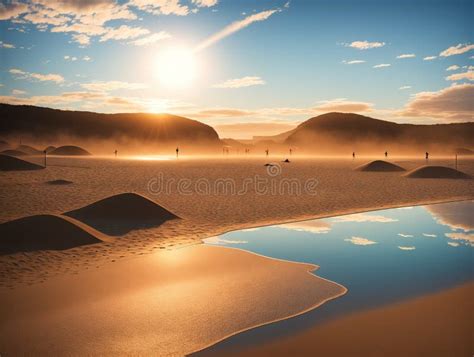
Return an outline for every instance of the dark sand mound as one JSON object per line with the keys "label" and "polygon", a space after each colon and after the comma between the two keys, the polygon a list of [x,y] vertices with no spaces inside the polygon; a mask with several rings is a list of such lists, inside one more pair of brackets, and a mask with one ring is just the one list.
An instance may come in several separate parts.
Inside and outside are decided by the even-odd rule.
{"label": "dark sand mound", "polygon": [[57,179],[59,180],[55,180],[47,181],[46,184],[53,185],[66,185],[73,184],[73,182],[71,181],[66,180],[62,179]]}
{"label": "dark sand mound", "polygon": [[6,155],[0,155],[0,171],[16,171],[31,170],[35,170],[44,169],[44,167],[24,160],[19,159],[15,157]]}
{"label": "dark sand mound", "polygon": [[4,223],[0,225],[0,254],[11,254],[21,252],[28,252],[40,250],[63,250],[83,245],[98,243],[102,241],[92,233],[92,230],[88,231],[64,218],[52,215],[37,215],[22,218]]}
{"label": "dark sand mound", "polygon": [[455,169],[449,167],[439,166],[422,166],[407,173],[405,176],[411,178],[437,178],[458,179],[470,179],[471,176]]}
{"label": "dark sand mound", "polygon": [[109,197],[79,209],[64,213],[68,216],[83,222],[96,229],[110,235],[122,235],[134,229],[147,228],[158,226],[168,220],[178,218],[177,216],[154,202],[140,195],[133,193],[125,193]]}
{"label": "dark sand mound", "polygon": [[15,149],[17,150],[25,153],[28,155],[37,155],[42,154],[42,152],[31,146],[27,145],[20,145]]}
{"label": "dark sand mound", "polygon": [[90,153],[84,149],[77,146],[73,146],[67,145],[69,146],[61,146],[55,149],[50,152],[51,155],[56,155],[75,156],[87,156],[92,154]]}
{"label": "dark sand mound", "polygon": [[55,150],[57,148],[54,146],[49,146],[47,147],[43,150],[47,153],[49,153]]}
{"label": "dark sand mound", "polygon": [[0,150],[3,150],[9,148],[10,144],[9,146],[9,143],[3,140],[0,140]]}
{"label": "dark sand mound", "polygon": [[28,155],[24,152],[18,150],[14,150],[8,149],[0,152],[0,154],[5,155],[18,157],[19,156],[24,156]]}
{"label": "dark sand mound", "polygon": [[380,160],[376,160],[360,166],[356,168],[357,171],[376,172],[394,172],[405,171],[405,169],[399,166],[392,163]]}

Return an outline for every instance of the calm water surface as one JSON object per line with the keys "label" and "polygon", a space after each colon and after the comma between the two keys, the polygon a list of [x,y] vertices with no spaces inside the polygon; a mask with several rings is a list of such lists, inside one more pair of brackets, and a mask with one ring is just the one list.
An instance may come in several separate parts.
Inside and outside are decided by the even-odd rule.
{"label": "calm water surface", "polygon": [[348,294],[325,304],[321,307],[301,316],[239,334],[213,347],[213,352],[265,341],[310,327],[334,317],[356,311],[375,307],[456,286],[474,279],[474,200],[452,203],[392,209],[259,228],[232,232],[205,240],[206,244],[235,247],[270,257],[315,264],[321,267],[314,273],[348,287]]}

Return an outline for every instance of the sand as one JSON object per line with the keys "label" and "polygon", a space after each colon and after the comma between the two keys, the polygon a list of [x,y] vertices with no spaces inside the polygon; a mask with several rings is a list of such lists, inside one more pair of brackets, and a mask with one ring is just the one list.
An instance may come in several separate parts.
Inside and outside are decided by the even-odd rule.
{"label": "sand", "polygon": [[405,169],[395,164],[386,161],[380,160],[376,160],[362,165],[356,168],[357,171],[362,171],[371,172],[369,171],[378,172],[394,172],[405,171]]}
{"label": "sand", "polygon": [[91,154],[86,150],[80,147],[76,146],[66,145],[68,146],[61,146],[54,149],[49,152],[50,155],[58,155],[77,156],[90,156]]}
{"label": "sand", "polygon": [[[158,226],[130,231],[116,240],[62,251],[34,252],[0,257],[0,286],[14,287],[18,285],[33,284],[64,274],[71,276],[80,271],[110,265],[112,260],[118,261],[132,257],[199,243],[202,239],[232,230],[376,209],[474,198],[474,182],[470,180],[419,180],[403,178],[399,172],[354,172],[354,168],[370,159],[310,159],[293,156],[290,164],[272,167],[281,170],[273,177],[264,165],[269,160],[264,157],[253,159],[186,159],[153,161],[116,159],[49,157],[47,169],[27,172],[0,172],[0,223],[31,215],[50,214],[59,215],[113,195],[125,192],[136,192],[164,207],[181,218],[167,221]],[[257,176],[279,184],[285,179],[295,179],[302,184],[310,179],[317,179],[315,195],[293,192],[280,192],[263,195],[251,186],[246,193],[235,193],[213,190],[217,179],[231,179],[238,189],[242,189],[244,180]],[[189,179],[191,183],[207,182],[212,189],[207,196],[191,185],[190,192],[177,193],[176,182],[180,179]],[[423,165],[425,161],[406,158],[391,158],[393,162],[410,170]],[[155,185],[161,174],[166,183],[175,180],[170,190],[156,194]],[[474,175],[474,160],[458,160],[459,170]],[[47,185],[43,183],[59,178],[73,181],[74,185]],[[453,160],[429,159],[432,164],[447,166],[452,165]],[[283,157],[269,157],[275,163]]]}
{"label": "sand", "polygon": [[24,152],[17,150],[7,149],[0,152],[0,154],[5,155],[17,157],[18,156],[26,156],[28,155]]}
{"label": "sand", "polygon": [[0,171],[16,171],[35,170],[39,170],[44,169],[44,167],[24,160],[12,156],[4,155],[0,155]]}
{"label": "sand", "polygon": [[471,179],[472,177],[465,173],[455,169],[449,167],[441,166],[423,166],[413,170],[407,173],[405,177],[412,178],[434,178],[443,179],[441,178],[448,179]]}
{"label": "sand", "polygon": [[200,245],[122,261],[97,271],[84,271],[72,277],[57,277],[37,286],[21,287],[11,290],[0,288],[0,305],[9,309],[2,309],[2,317],[0,321],[0,351],[6,355],[169,355],[183,355],[203,348],[236,332],[306,311],[346,292],[344,287],[307,273],[317,268],[313,265],[287,262],[267,258],[235,249]]}
{"label": "sand", "polygon": [[220,351],[220,355],[236,356],[367,356],[472,356],[474,349],[473,331],[474,283],[470,283],[452,289],[412,299],[372,310],[355,313],[349,316],[336,319],[322,325],[313,327],[296,335],[287,337],[261,346],[256,346],[238,351]]}
{"label": "sand", "polygon": [[112,196],[78,209],[67,212],[65,214],[89,225],[100,231],[110,235],[123,235],[134,229],[157,227],[168,220],[180,218],[161,206],[143,196],[133,193],[124,193]]}

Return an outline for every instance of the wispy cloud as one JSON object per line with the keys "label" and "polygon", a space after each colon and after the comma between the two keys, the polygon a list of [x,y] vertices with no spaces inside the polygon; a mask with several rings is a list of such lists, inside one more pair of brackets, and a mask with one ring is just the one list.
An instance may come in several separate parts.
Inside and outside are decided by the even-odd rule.
{"label": "wispy cloud", "polygon": [[445,57],[462,54],[472,50],[474,49],[474,44],[457,44],[459,45],[449,47],[449,48],[443,51],[439,54],[441,57]]}
{"label": "wispy cloud", "polygon": [[446,67],[446,71],[451,71],[458,70],[460,67],[457,65],[453,65],[449,66],[447,69]]}
{"label": "wispy cloud", "polygon": [[256,76],[248,76],[244,77],[235,79],[230,79],[218,84],[213,85],[212,87],[217,88],[239,88],[260,85],[264,85],[265,81],[260,77]]}
{"label": "wispy cloud", "polygon": [[461,244],[454,242],[447,242],[448,245],[453,247],[457,247]]}
{"label": "wispy cloud", "polygon": [[385,42],[378,42],[360,41],[354,41],[352,42],[346,45],[346,46],[354,48],[361,50],[365,50],[370,49],[377,48],[385,46]]}
{"label": "wispy cloud", "polygon": [[465,80],[474,81],[474,71],[468,71],[466,72],[453,74],[447,77],[446,76],[446,80],[453,81]]}
{"label": "wispy cloud", "polygon": [[211,7],[217,5],[218,1],[219,0],[192,0],[192,3],[199,7]]}
{"label": "wispy cloud", "polygon": [[342,63],[350,65],[353,64],[361,64],[367,62],[364,60],[348,60],[350,61],[343,60]]}
{"label": "wispy cloud", "polygon": [[355,214],[337,217],[335,218],[335,222],[377,222],[382,223],[395,222],[399,220],[393,218],[387,217],[380,215],[373,215],[361,213],[359,214]]}
{"label": "wispy cloud", "polygon": [[379,65],[374,65],[373,68],[382,68],[389,67],[392,65],[390,64],[377,64]]}
{"label": "wispy cloud", "polygon": [[474,244],[474,234],[472,233],[455,232],[451,233],[446,233],[445,236],[451,239],[455,240],[459,240],[463,241],[468,242],[471,244]]}
{"label": "wispy cloud", "polygon": [[160,32],[149,35],[142,38],[137,39],[127,43],[137,46],[144,46],[156,43],[156,42],[167,39],[173,37],[168,32],[164,31],[160,31]]}
{"label": "wispy cloud", "polygon": [[245,28],[253,23],[267,20],[270,16],[282,10],[278,9],[273,9],[260,12],[246,17],[242,20],[234,22],[216,33],[212,35],[198,45],[195,49],[195,51],[199,51],[204,49],[231,35],[232,34]]}
{"label": "wispy cloud", "polygon": [[399,87],[399,90],[405,90],[410,89],[413,87],[407,85]]}
{"label": "wispy cloud", "polygon": [[107,32],[100,38],[99,42],[107,41],[112,39],[115,40],[121,40],[132,39],[141,36],[149,34],[150,32],[149,30],[141,27],[132,27],[127,25],[123,25],[117,28],[107,28]]}
{"label": "wispy cloud", "polygon": [[399,55],[395,58],[399,59],[414,58],[417,56],[414,54],[402,54],[400,55]]}
{"label": "wispy cloud", "polygon": [[431,61],[436,59],[438,57],[436,56],[426,56],[428,57],[424,57],[423,60],[426,61]]}
{"label": "wispy cloud", "polygon": [[63,82],[64,80],[63,76],[62,76],[58,74],[44,74],[27,72],[19,69],[14,68],[9,70],[9,73],[13,75],[17,79],[26,79],[30,80],[47,81],[52,81],[58,83]]}
{"label": "wispy cloud", "polygon": [[343,240],[349,242],[355,245],[365,246],[370,245],[376,244],[378,243],[362,237],[358,237],[354,236],[353,237],[345,239]]}
{"label": "wispy cloud", "polygon": [[131,83],[119,81],[94,81],[96,82],[84,83],[79,86],[85,89],[92,91],[96,91],[103,92],[116,90],[123,89],[127,89],[132,90],[148,88],[149,86],[143,83]]}
{"label": "wispy cloud", "polygon": [[27,93],[27,92],[23,90],[13,89],[12,91],[12,95],[23,95]]}
{"label": "wispy cloud", "polygon": [[415,236],[408,234],[398,233],[398,236],[406,238],[412,238]]}
{"label": "wispy cloud", "polygon": [[235,240],[225,239],[218,236],[214,237],[212,237],[205,239],[206,244],[207,243],[214,244],[244,244],[248,243],[248,241],[240,240]]}
{"label": "wispy cloud", "polygon": [[433,238],[438,237],[436,236],[438,235],[434,234],[423,233],[423,236]]}
{"label": "wispy cloud", "polygon": [[2,41],[0,41],[0,48],[12,49],[16,47],[12,44],[6,43]]}
{"label": "wispy cloud", "polygon": [[399,246],[397,247],[401,250],[408,251],[412,251],[416,249],[416,247],[414,246]]}

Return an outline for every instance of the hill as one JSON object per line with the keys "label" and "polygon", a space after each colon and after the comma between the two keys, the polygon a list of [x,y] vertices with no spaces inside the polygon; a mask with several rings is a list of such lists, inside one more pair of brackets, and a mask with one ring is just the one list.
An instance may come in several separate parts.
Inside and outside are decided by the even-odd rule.
{"label": "hill", "polygon": [[443,124],[425,125],[401,124],[372,118],[356,114],[333,112],[314,117],[300,124],[288,137],[285,141],[286,145],[298,146],[300,150],[315,151],[341,152],[362,151],[376,151],[395,150],[399,152],[407,152],[416,150],[427,151],[432,150],[449,154],[453,153],[453,148],[474,146],[474,123]]}
{"label": "hill", "polygon": [[5,136],[20,136],[25,134],[33,136],[37,140],[55,142],[64,137],[75,138],[79,141],[86,139],[98,140],[97,139],[121,142],[133,141],[144,145],[149,144],[190,146],[199,145],[221,145],[217,132],[211,127],[200,122],[183,117],[167,114],[125,113],[121,114],[104,114],[91,112],[59,110],[33,106],[0,104],[0,132]]}

